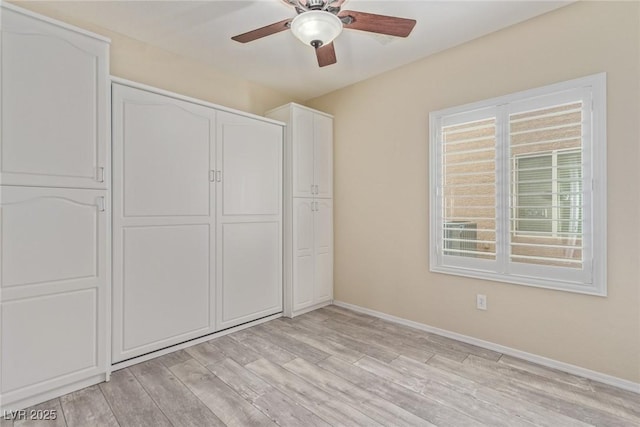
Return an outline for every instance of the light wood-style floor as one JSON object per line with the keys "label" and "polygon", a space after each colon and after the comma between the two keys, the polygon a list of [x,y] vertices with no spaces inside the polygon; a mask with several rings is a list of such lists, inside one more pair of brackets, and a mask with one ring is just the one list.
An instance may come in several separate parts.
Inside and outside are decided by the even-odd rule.
{"label": "light wood-style floor", "polygon": [[[54,425],[65,426],[276,426],[480,426],[640,426],[640,395],[625,391],[473,346],[360,314],[333,305],[292,319],[279,319],[115,372],[110,382],[90,387],[40,405],[36,409],[57,409],[59,416]],[[1,427],[32,425],[28,423],[3,421]],[[31,424],[44,427],[44,421]]]}

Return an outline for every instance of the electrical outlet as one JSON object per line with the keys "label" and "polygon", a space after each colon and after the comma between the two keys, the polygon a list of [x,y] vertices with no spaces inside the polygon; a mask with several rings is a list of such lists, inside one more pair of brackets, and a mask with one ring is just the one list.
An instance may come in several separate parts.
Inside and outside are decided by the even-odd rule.
{"label": "electrical outlet", "polygon": [[486,295],[478,294],[477,295],[477,301],[476,299],[477,305],[477,309],[482,310],[487,310],[487,299]]}

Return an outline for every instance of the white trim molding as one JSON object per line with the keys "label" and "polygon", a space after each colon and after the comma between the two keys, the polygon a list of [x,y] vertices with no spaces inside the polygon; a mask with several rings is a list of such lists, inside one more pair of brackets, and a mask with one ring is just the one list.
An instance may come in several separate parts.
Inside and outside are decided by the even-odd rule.
{"label": "white trim molding", "polygon": [[596,381],[628,391],[640,394],[640,383],[627,380],[603,373],[538,355],[469,336],[446,330],[363,307],[345,302],[334,300],[334,305],[402,325],[456,340],[521,359],[547,367]]}

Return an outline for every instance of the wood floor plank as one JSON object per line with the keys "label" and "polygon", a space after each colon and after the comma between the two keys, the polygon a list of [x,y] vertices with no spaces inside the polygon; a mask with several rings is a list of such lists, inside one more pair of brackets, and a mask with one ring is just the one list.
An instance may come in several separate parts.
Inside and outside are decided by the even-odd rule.
{"label": "wood floor plank", "polygon": [[[591,380],[554,369],[546,367],[520,359],[508,356],[504,356],[498,361],[512,367],[541,377],[548,381],[560,384],[562,388],[571,391],[573,386],[583,391],[581,393],[613,407],[621,407],[626,409],[630,415],[640,419],[640,395],[622,390]],[[566,388],[564,385],[572,386]]]}
{"label": "wood floor plank", "polygon": [[206,367],[231,388],[279,425],[283,427],[298,427],[303,426],[328,427],[329,424],[276,389],[247,369],[231,359],[226,359],[220,363]]}
{"label": "wood floor plank", "polygon": [[441,404],[445,405],[461,412],[487,425],[508,427],[512,426],[529,427],[535,425],[505,408],[484,401],[471,394],[460,393],[447,384],[407,374],[390,365],[386,365],[374,359],[366,357],[354,364],[388,381],[393,382],[419,394],[429,397]]}
{"label": "wood floor plank", "polygon": [[[67,425],[59,398],[56,398],[43,403],[26,409],[26,415],[27,419],[21,420],[16,420],[12,423],[6,426],[12,425],[16,427],[64,427]],[[47,414],[51,417],[54,413],[55,419],[44,420],[42,419],[38,419],[38,414]],[[5,427],[5,423],[0,426]]]}
{"label": "wood floor plank", "polygon": [[625,390],[595,381],[590,381],[592,387],[598,397],[599,398],[607,401],[612,398],[614,398],[624,406],[636,413],[640,410],[640,394]]}
{"label": "wood floor plank", "polygon": [[332,341],[346,347],[375,358],[389,363],[400,355],[386,347],[381,346],[374,342],[368,342],[365,340],[361,340],[332,329],[323,324],[316,323],[307,319],[295,319],[291,320],[294,324],[299,324],[313,332],[322,339]]}
{"label": "wood floor plank", "polygon": [[89,425],[99,427],[110,427],[119,425],[115,417],[104,396],[97,385],[96,385],[65,395],[60,398],[61,404],[66,422],[69,427],[81,426],[82,427]]}
{"label": "wood floor plank", "polygon": [[336,357],[331,357],[318,363],[319,366],[337,375],[342,377],[358,386],[394,403],[404,409],[436,425],[449,426],[479,426],[484,425],[460,412],[443,405],[430,398],[425,397],[368,372],[360,367],[347,363]]}
{"label": "wood floor plank", "polygon": [[454,351],[466,353],[492,361],[498,361],[502,355],[501,353],[487,349],[482,348],[474,345],[454,340],[450,338],[434,334],[430,334],[426,336],[426,341]]}
{"label": "wood floor plank", "polygon": [[470,395],[499,407],[508,409],[511,414],[521,417],[537,426],[546,427],[556,427],[560,424],[564,427],[584,427],[588,424],[536,405],[529,401],[521,400],[514,396],[503,393],[475,382],[460,375],[409,359],[401,356],[390,364],[405,373],[409,378],[415,376],[447,385],[463,395]]}
{"label": "wood floor plank", "polygon": [[230,358],[236,361],[241,365],[245,365],[259,359],[262,356],[251,350],[232,339],[227,336],[224,336],[207,342],[208,344],[213,346],[220,350]]}
{"label": "wood floor plank", "polygon": [[433,351],[428,350],[414,346],[415,340],[408,340],[389,334],[380,333],[377,329],[370,324],[365,326],[350,324],[344,319],[328,319],[323,323],[332,329],[338,330],[354,338],[365,339],[403,355],[414,359],[423,363],[435,354]]}
{"label": "wood floor plank", "polygon": [[626,418],[640,425],[640,417],[637,412],[624,406],[613,400],[604,402],[596,396],[595,392],[590,391],[560,382],[555,382],[530,372],[514,368],[508,365],[488,361],[473,355],[471,355],[463,362],[474,367],[491,370],[497,373],[525,384],[529,387],[537,389],[558,397],[567,401],[577,403],[581,405],[608,412],[620,417]]}
{"label": "wood floor plank", "polygon": [[226,425],[230,427],[256,426],[261,427],[276,427],[277,425],[255,407],[237,393],[205,367],[195,360],[191,360],[174,366],[170,370]]}
{"label": "wood floor plank", "polygon": [[112,373],[110,381],[99,384],[101,390],[112,410],[119,424],[129,426],[143,426],[152,425],[160,427],[170,426],[172,425],[161,410],[147,393],[142,386],[128,369],[122,369]]}
{"label": "wood floor plank", "polygon": [[324,314],[318,310],[315,310],[296,317],[299,319],[304,319],[314,321],[321,322],[328,319],[330,316],[326,314]]}
{"label": "wood floor plank", "polygon": [[191,359],[192,357],[184,350],[178,350],[156,358],[157,362],[158,361],[168,368],[169,368],[176,364],[182,363]]}
{"label": "wood floor plank", "polygon": [[[227,358],[227,355],[218,347],[214,345],[210,345],[210,342],[204,342],[189,348],[185,349],[186,353],[192,358],[198,361],[205,366],[209,364],[217,363]],[[186,359],[183,363],[188,361]]]}
{"label": "wood floor plank", "polygon": [[332,318],[336,314],[351,317],[356,322],[360,324],[372,323],[378,320],[378,318],[367,314],[361,313],[335,305],[329,305],[316,311],[320,313],[326,314],[328,318]]}
{"label": "wood floor plank", "polygon": [[217,417],[183,384],[175,377],[171,371],[158,361],[152,360],[129,367],[132,373],[159,407],[174,425],[187,426],[224,426],[221,420]]}
{"label": "wood floor plank", "polygon": [[271,386],[264,381],[247,370],[232,359],[226,359],[216,364],[206,365],[206,368],[212,372],[238,393],[240,396],[249,401],[254,401],[271,390]]}
{"label": "wood floor plank", "polygon": [[594,426],[619,427],[628,427],[632,425],[629,421],[605,411],[581,405],[561,399],[556,396],[535,388],[531,388],[521,382],[497,374],[493,371],[474,367],[468,364],[461,363],[436,355],[426,363],[432,366],[457,374],[516,398],[525,400],[534,404]]}
{"label": "wood floor plank", "polygon": [[371,321],[363,321],[355,323],[351,320],[353,318],[339,313],[335,313],[333,317],[322,323],[334,329],[338,329],[351,336],[358,337],[362,335],[401,354],[419,361],[425,361],[434,354],[438,353],[459,361],[464,360],[468,352],[449,347],[433,342],[427,340],[428,334],[421,336],[408,336],[403,333],[389,333],[381,328],[385,323],[391,323],[378,319]]}
{"label": "wood floor plank", "polygon": [[549,368],[520,359],[506,355],[503,355],[498,362],[504,364],[508,365],[513,368],[522,370],[556,382],[561,382],[588,391],[594,391],[593,387],[588,379],[579,377],[557,370]]}
{"label": "wood floor plank", "polygon": [[230,335],[231,338],[259,354],[264,358],[276,364],[284,364],[296,358],[296,356],[290,352],[280,347],[265,339],[254,334],[248,330],[243,330]]}
{"label": "wood floor plank", "polygon": [[277,324],[281,329],[284,332],[293,338],[319,349],[327,353],[343,359],[348,362],[352,363],[361,358],[364,354],[338,343],[318,337],[310,330],[305,328],[299,324],[295,324],[284,322],[277,318],[278,322],[274,321],[273,324]]}
{"label": "wood floor plank", "polygon": [[373,426],[381,427],[381,425],[355,408],[339,400],[303,379],[279,366],[264,359],[260,359],[247,365],[245,367],[288,396],[333,426]]}
{"label": "wood floor plank", "polygon": [[272,342],[288,351],[313,363],[327,358],[329,354],[321,350],[295,339],[279,330],[277,325],[270,325],[267,323],[252,328],[252,332],[261,337]]}
{"label": "wood floor plank", "polygon": [[388,333],[408,339],[413,340],[414,344],[456,361],[463,361],[466,354],[473,354],[494,361],[500,359],[501,353],[453,340],[403,325],[381,319],[378,319],[373,325],[382,332]]}
{"label": "wood floor plank", "polygon": [[326,392],[331,394],[355,407],[361,408],[370,417],[384,425],[400,427],[433,426],[431,423],[353,384],[334,374],[304,360],[298,358],[282,366],[286,369],[305,379]]}

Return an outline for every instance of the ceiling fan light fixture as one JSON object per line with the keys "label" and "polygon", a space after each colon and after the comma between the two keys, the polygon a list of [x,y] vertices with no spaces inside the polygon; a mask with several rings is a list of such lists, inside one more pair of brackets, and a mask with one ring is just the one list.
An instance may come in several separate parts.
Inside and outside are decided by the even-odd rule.
{"label": "ceiling fan light fixture", "polygon": [[310,45],[316,48],[330,43],[342,32],[343,25],[339,17],[329,12],[317,10],[319,11],[308,11],[300,14],[293,19],[291,23],[291,30],[296,37],[306,45]]}

